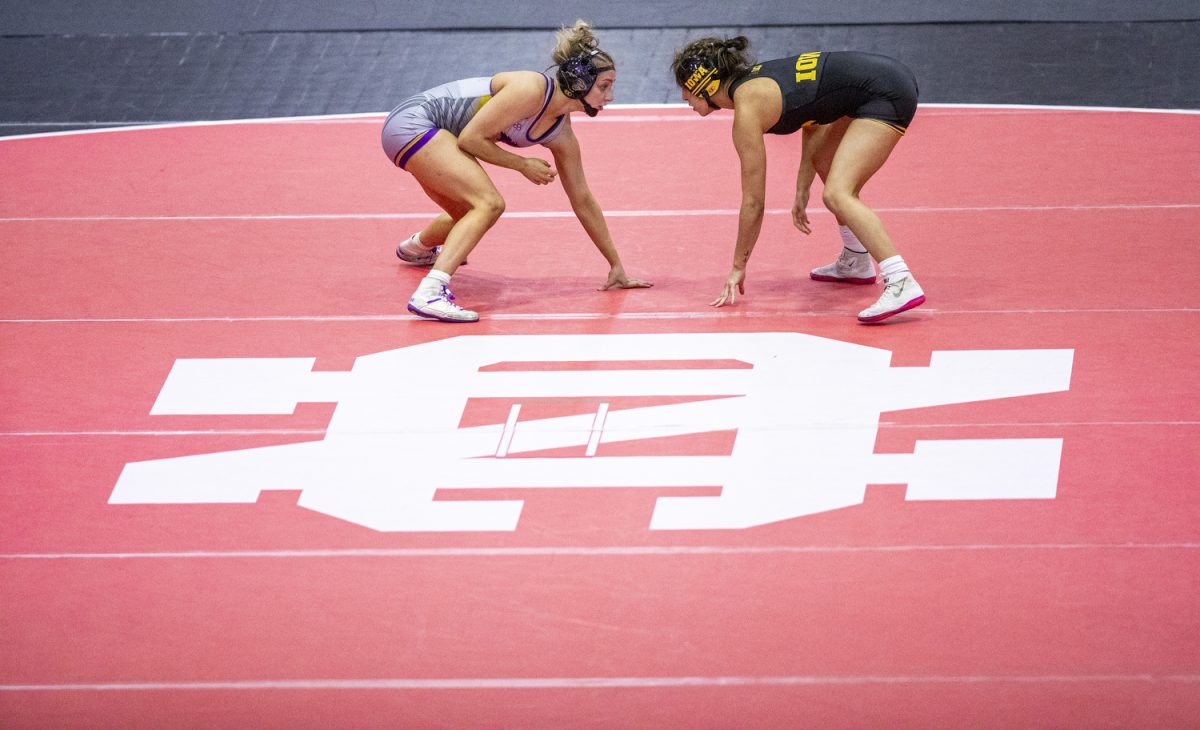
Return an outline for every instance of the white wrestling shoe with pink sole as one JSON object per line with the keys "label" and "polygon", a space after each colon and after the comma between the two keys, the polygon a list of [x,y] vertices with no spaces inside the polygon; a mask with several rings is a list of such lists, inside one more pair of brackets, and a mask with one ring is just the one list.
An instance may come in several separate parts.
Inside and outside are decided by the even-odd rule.
{"label": "white wrestling shoe with pink sole", "polygon": [[833,282],[866,285],[876,283],[876,272],[874,264],[869,254],[865,252],[855,252],[844,247],[836,262],[812,270],[810,276],[813,280],[825,282]]}
{"label": "white wrestling shoe with pink sole", "polygon": [[884,291],[876,303],[859,313],[858,318],[860,323],[871,324],[880,322],[892,316],[919,306],[925,302],[926,298],[921,287],[910,274],[906,274],[886,283]]}

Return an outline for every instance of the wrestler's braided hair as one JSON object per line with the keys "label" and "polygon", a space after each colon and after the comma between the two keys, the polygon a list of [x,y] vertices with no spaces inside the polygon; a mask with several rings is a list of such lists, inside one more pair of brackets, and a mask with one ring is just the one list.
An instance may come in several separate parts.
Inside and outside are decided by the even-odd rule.
{"label": "wrestler's braided hair", "polygon": [[705,37],[693,41],[677,51],[672,62],[672,72],[679,87],[684,88],[697,69],[701,66],[716,70],[715,78],[721,80],[732,80],[745,75],[754,63],[748,51],[751,42],[744,35],[729,38]]}

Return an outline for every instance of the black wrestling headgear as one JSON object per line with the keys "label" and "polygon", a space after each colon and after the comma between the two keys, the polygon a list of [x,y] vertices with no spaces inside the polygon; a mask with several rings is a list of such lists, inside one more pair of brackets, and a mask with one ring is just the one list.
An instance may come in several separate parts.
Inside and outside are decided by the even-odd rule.
{"label": "black wrestling headgear", "polygon": [[599,74],[612,69],[613,66],[597,65],[596,57],[603,52],[597,49],[568,57],[558,67],[557,78],[559,86],[568,98],[581,99],[590,92]]}
{"label": "black wrestling headgear", "polygon": [[717,68],[707,58],[693,56],[681,60],[678,66],[677,81],[682,88],[703,99],[714,109],[718,108],[711,100],[711,95],[717,92],[720,88],[722,79]]}

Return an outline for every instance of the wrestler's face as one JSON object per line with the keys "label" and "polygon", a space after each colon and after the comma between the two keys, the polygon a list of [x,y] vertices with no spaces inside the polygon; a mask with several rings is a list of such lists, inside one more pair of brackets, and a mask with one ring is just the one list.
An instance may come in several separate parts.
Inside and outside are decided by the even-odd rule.
{"label": "wrestler's face", "polygon": [[598,75],[592,88],[584,98],[589,105],[598,110],[603,109],[606,104],[612,102],[614,98],[613,91],[617,72],[614,69],[605,71]]}
{"label": "wrestler's face", "polygon": [[714,111],[705,99],[685,89],[681,89],[681,99],[685,102],[699,115],[703,117],[709,115]]}

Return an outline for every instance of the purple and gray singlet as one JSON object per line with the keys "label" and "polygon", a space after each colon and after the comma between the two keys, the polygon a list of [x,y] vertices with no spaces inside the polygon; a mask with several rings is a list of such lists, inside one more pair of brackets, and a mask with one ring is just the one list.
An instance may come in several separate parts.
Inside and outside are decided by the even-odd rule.
{"label": "purple and gray singlet", "polygon": [[[403,169],[408,160],[442,128],[458,136],[482,106],[492,98],[491,77],[479,77],[449,82],[406,99],[389,114],[382,131],[382,141],[384,150],[392,162]],[[549,143],[554,140],[562,129],[563,117],[558,117],[548,130],[539,138],[530,138],[530,132],[545,113],[556,87],[550,77],[543,73],[546,87],[543,103],[537,114],[517,121],[501,133],[500,141],[517,148]]]}

